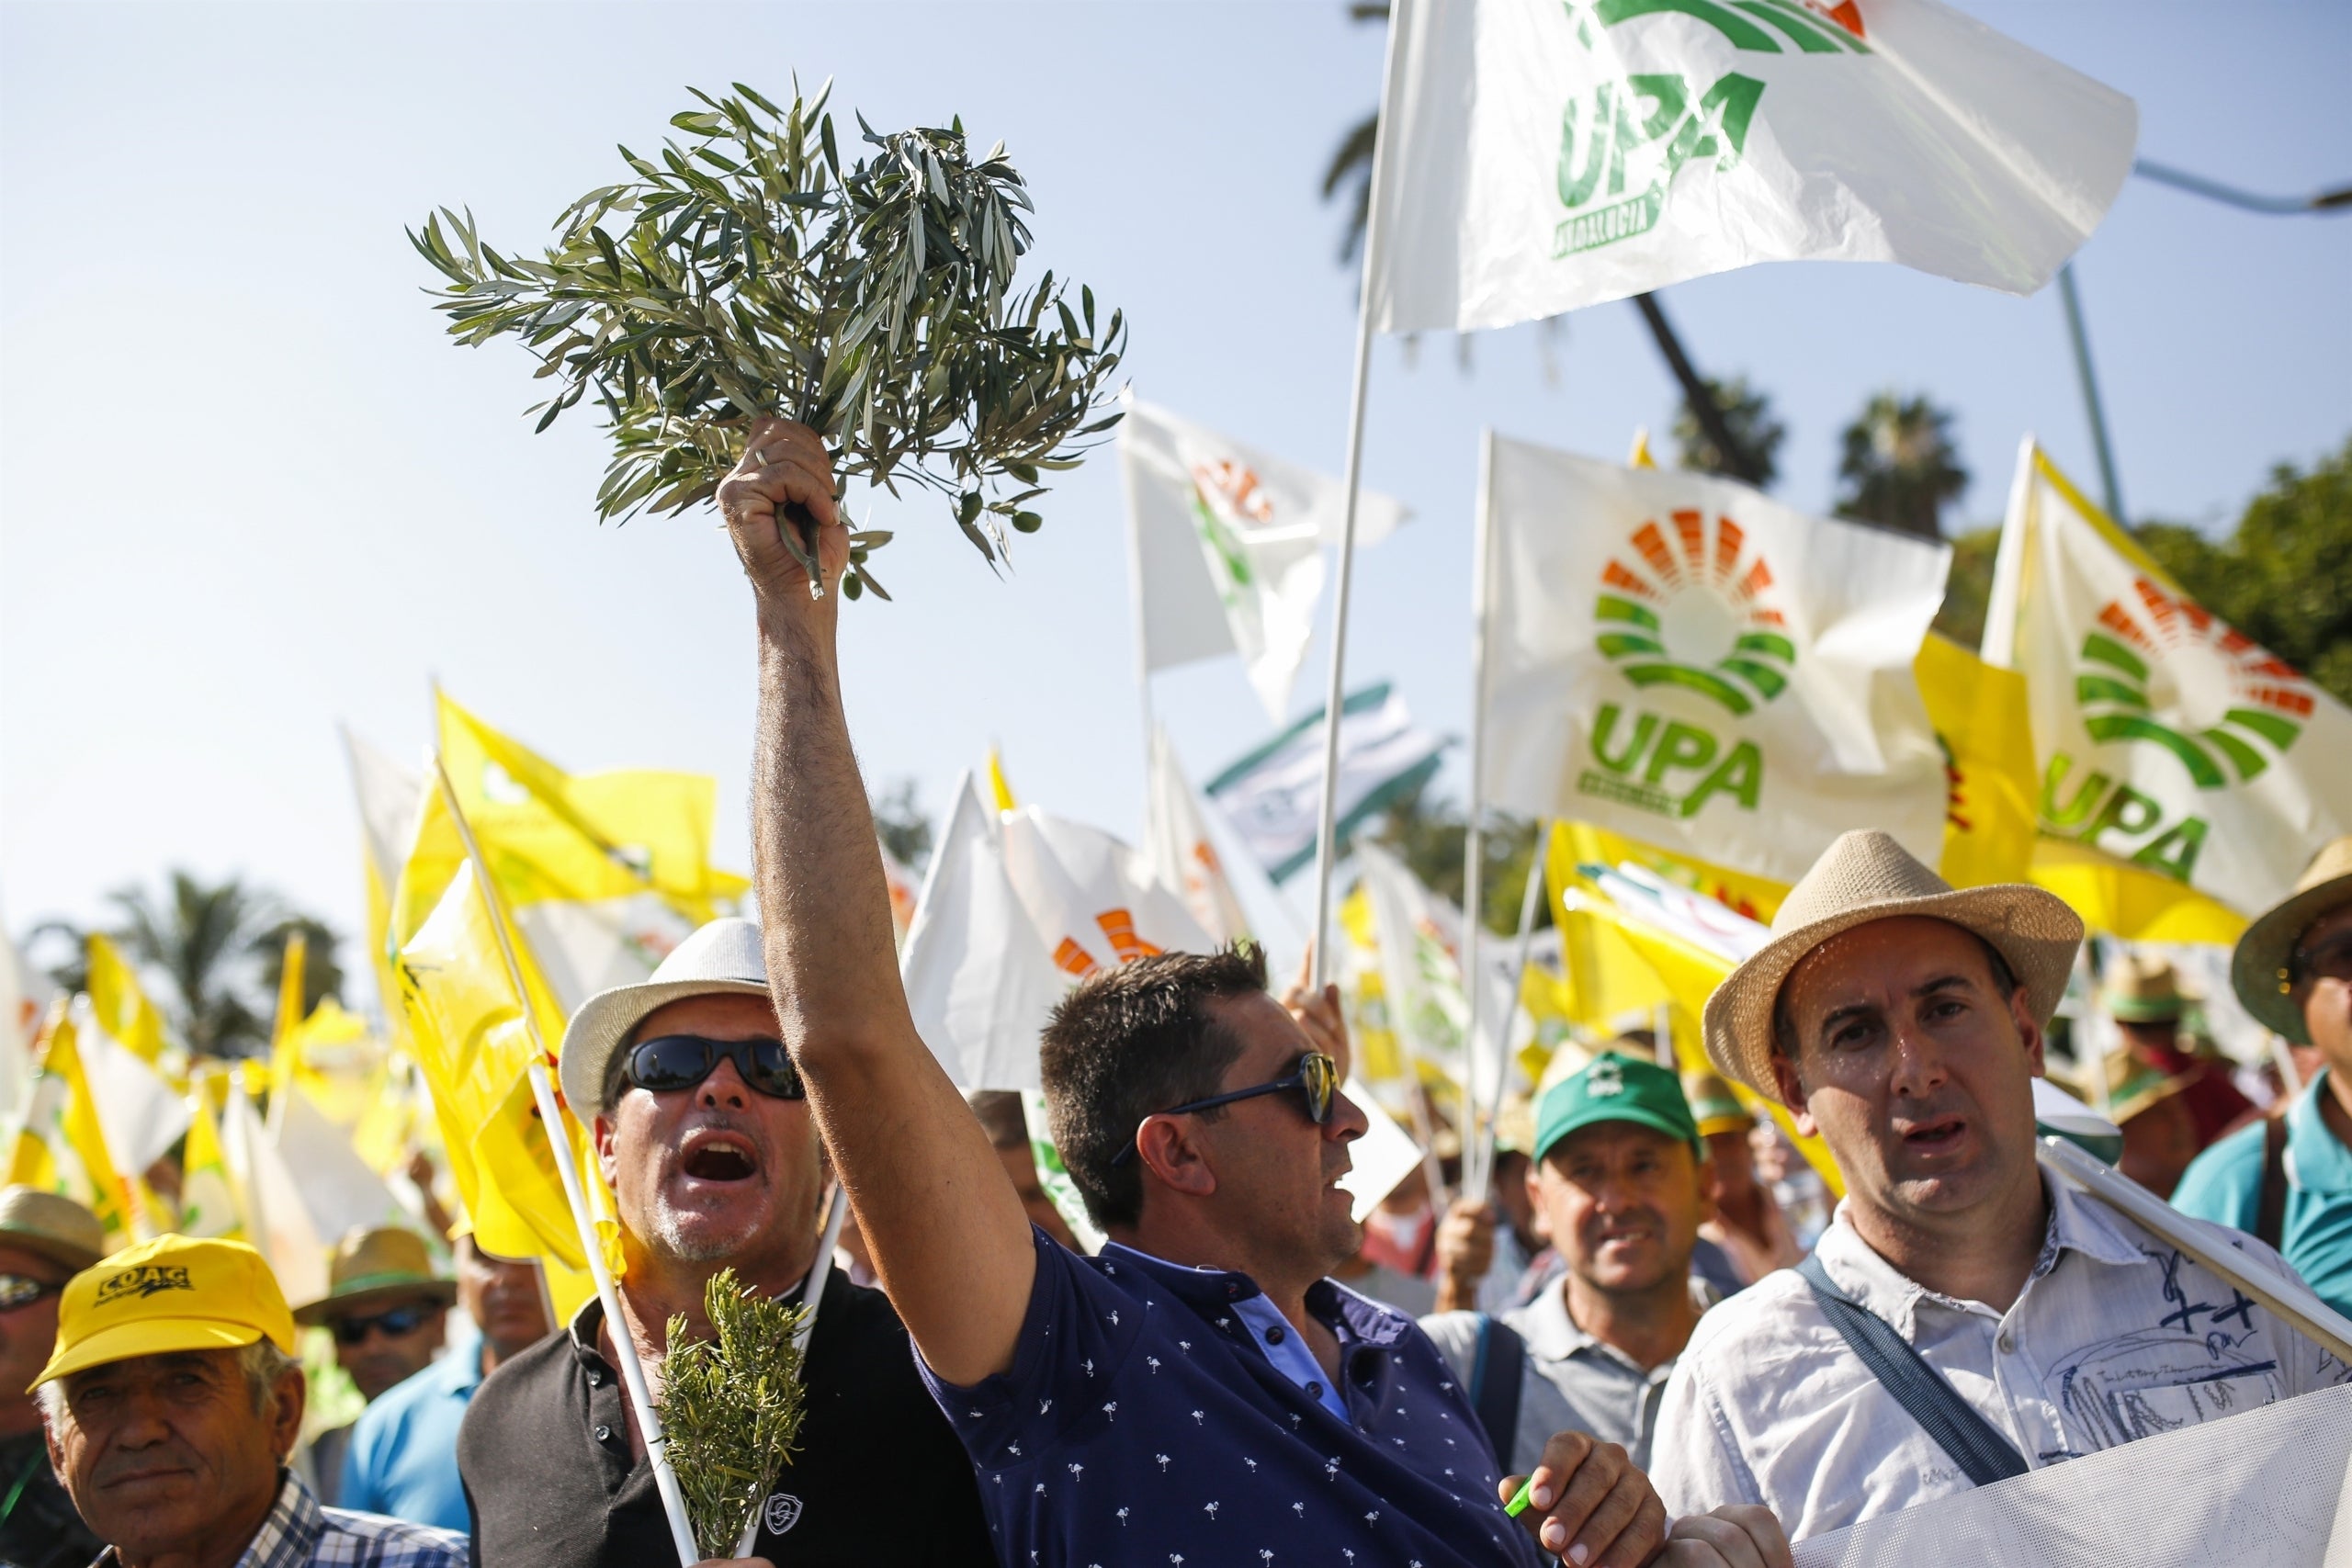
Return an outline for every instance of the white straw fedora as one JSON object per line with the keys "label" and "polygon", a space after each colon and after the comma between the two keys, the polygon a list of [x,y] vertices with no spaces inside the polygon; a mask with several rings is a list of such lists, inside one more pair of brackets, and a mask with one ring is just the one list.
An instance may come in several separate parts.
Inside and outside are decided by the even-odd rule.
{"label": "white straw fedora", "polygon": [[1882,830],[1846,832],[1825,852],[1782,902],[1772,924],[1773,940],[1732,973],[1709,998],[1703,1018],[1706,1050],[1717,1070],[1777,1102],[1779,1096],[1770,1065],[1773,1010],[1787,976],[1816,945],[1843,931],[1882,919],[1920,915],[1945,920],[1978,934],[2000,952],[2027,992],[2029,1007],[2045,1026],[2061,1001],[2085,930],[2081,919],[2057,897],[2030,885],[1994,885],[1956,891]]}
{"label": "white straw fedora", "polygon": [[768,998],[762,933],[754,921],[729,917],[706,923],[680,943],[645,981],[605,990],[584,1001],[570,1021],[559,1052],[560,1077],[568,1106],[584,1123],[599,1113],[610,1055],[651,1011],[673,1001],[701,995],[741,994]]}

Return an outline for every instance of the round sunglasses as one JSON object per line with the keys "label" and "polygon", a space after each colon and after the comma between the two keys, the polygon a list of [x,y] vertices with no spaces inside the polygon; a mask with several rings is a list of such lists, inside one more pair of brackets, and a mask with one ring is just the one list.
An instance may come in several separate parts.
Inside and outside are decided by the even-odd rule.
{"label": "round sunglasses", "polygon": [[623,1063],[622,1078],[628,1085],[659,1093],[693,1089],[704,1081],[722,1060],[732,1062],[739,1076],[752,1089],[769,1097],[786,1100],[804,1100],[806,1090],[784,1044],[777,1039],[718,1040],[692,1034],[674,1034],[648,1039],[629,1047]]}
{"label": "round sunglasses", "polygon": [[[1299,1057],[1293,1072],[1280,1078],[1179,1105],[1156,1114],[1179,1115],[1210,1110],[1241,1100],[1295,1089],[1301,1091],[1309,1122],[1319,1127],[1329,1122],[1337,1085],[1337,1065],[1331,1057],[1319,1052],[1306,1052]],[[1136,1146],[1132,1139],[1112,1158],[1113,1168],[1123,1167],[1136,1158]]]}

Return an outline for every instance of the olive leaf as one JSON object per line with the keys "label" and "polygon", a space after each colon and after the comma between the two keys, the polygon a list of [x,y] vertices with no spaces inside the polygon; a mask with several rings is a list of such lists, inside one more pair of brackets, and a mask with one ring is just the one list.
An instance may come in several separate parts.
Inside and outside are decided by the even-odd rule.
{"label": "olive leaf", "polygon": [[[825,439],[839,475],[898,492],[902,479],[951,496],[958,527],[994,569],[1012,532],[1035,532],[1040,472],[1070,468],[1118,419],[1108,384],[1125,349],[1122,312],[1099,324],[1093,293],[1045,275],[1023,292],[1013,288],[1034,206],[1001,143],[975,159],[960,124],[881,135],[858,119],[872,155],[843,167],[823,90],[782,107],[739,83],[726,98],[689,89],[703,107],[672,118],[680,132],[651,159],[620,149],[632,179],[586,192],[558,219],[555,243],[537,259],[482,243],[471,213],[441,209],[408,237],[449,285],[432,291],[454,337],[470,346],[515,336],[536,355],[554,391],[533,408],[539,431],[594,392],[614,440],[597,503],[600,521],[682,510],[710,499],[741,456],[752,421],[770,414],[808,424]],[[848,595],[884,594],[864,558],[888,536],[869,535],[845,577]],[[806,515],[778,534],[804,566],[814,565]]]}
{"label": "olive leaf", "polygon": [[709,1558],[731,1558],[755,1511],[763,1505],[794,1446],[804,1409],[800,1353],[794,1341],[807,1307],[783,1305],[740,1283],[731,1268],[721,1269],[706,1286],[706,1313],[715,1336],[708,1341],[689,1339],[684,1315],[670,1318],[657,1411],[698,1548]]}

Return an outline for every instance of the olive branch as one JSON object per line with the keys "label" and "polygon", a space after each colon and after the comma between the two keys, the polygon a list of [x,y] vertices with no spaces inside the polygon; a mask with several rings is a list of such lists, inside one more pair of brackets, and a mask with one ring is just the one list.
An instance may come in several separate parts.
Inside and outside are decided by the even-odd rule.
{"label": "olive branch", "polygon": [[[594,390],[614,439],[597,502],[599,521],[683,510],[709,499],[740,458],[754,419],[777,415],[813,427],[826,441],[839,473],[898,493],[900,479],[951,495],[962,533],[996,569],[1013,532],[1035,531],[1041,472],[1069,468],[1119,417],[1106,387],[1125,348],[1121,311],[1099,330],[1091,288],[1070,292],[1049,270],[1026,292],[1012,291],[1034,205],[1001,144],[974,160],[960,123],[882,136],[858,119],[874,154],[844,169],[826,106],[831,85],[784,108],[739,83],[724,99],[689,89],[704,107],[671,119],[692,141],[665,141],[658,161],[619,149],[635,178],[588,192],[563,212],[541,260],[482,244],[471,214],[441,208],[408,237],[449,285],[432,291],[454,337],[472,347],[503,335],[520,338],[557,389],[533,409],[539,432]],[[883,592],[867,561],[890,534],[855,533],[845,592]],[[795,505],[795,527],[777,530],[821,594],[810,518]]]}
{"label": "olive branch", "polygon": [[706,1283],[706,1311],[715,1338],[690,1340],[683,1314],[667,1322],[667,1349],[656,1408],[698,1548],[709,1558],[733,1557],[794,1448],[803,1413],[802,1359],[794,1338],[808,1308],[784,1305],[742,1284],[730,1268],[722,1269]]}

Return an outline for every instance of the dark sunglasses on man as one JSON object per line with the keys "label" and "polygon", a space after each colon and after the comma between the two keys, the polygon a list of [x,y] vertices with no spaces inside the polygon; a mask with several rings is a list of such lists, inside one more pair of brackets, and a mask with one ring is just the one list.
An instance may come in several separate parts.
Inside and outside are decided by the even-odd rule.
{"label": "dark sunglasses on man", "polygon": [[[1305,1111],[1312,1123],[1320,1127],[1329,1122],[1337,1086],[1337,1065],[1329,1055],[1311,1051],[1301,1055],[1293,1072],[1280,1078],[1179,1105],[1156,1114],[1171,1116],[1196,1112],[1261,1096],[1274,1094],[1295,1089],[1302,1092]],[[1136,1156],[1133,1139],[1112,1158],[1114,1168],[1128,1164]]]}
{"label": "dark sunglasses on man", "polygon": [[804,1100],[804,1087],[783,1043],[774,1038],[717,1040],[692,1034],[673,1034],[642,1041],[628,1048],[623,1060],[622,1077],[626,1084],[658,1093],[691,1089],[705,1080],[722,1060],[730,1061],[743,1082],[757,1092],[781,1100]]}
{"label": "dark sunglasses on man", "polygon": [[440,1308],[412,1303],[370,1315],[344,1317],[334,1321],[333,1331],[336,1341],[348,1348],[364,1344],[371,1334],[379,1331],[390,1338],[404,1337],[424,1325]]}
{"label": "dark sunglasses on man", "polygon": [[62,1294],[65,1285],[43,1281],[28,1276],[11,1273],[0,1273],[0,1314],[21,1309],[47,1297]]}

